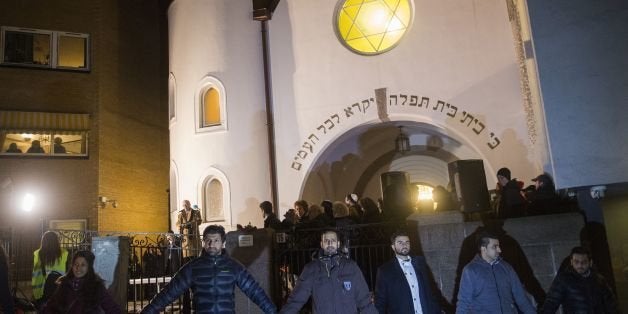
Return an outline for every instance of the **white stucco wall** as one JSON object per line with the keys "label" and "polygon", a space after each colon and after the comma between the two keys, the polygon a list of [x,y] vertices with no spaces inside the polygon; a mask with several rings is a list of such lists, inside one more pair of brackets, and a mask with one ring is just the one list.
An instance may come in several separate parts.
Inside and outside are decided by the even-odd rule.
{"label": "white stucco wall", "polygon": [[[499,167],[508,166],[515,176],[527,182],[541,171],[543,163],[531,148],[522,101],[519,72],[513,37],[505,2],[501,0],[443,1],[414,0],[414,23],[401,43],[394,49],[382,55],[365,57],[351,52],[338,42],[332,22],[337,0],[281,1],[269,24],[279,192],[279,208],[282,213],[301,195],[307,172],[342,135],[361,126],[374,127],[385,121],[410,121],[430,125],[442,135],[461,144],[463,148],[452,148],[460,158],[480,158],[484,160],[489,188],[494,186],[494,174]],[[258,203],[270,198],[267,141],[265,123],[260,24],[251,19],[251,2],[216,0],[210,1],[186,0],[173,2],[169,10],[170,48],[170,69],[176,81],[176,121],[171,124],[171,162],[176,165],[178,198],[201,204],[199,188],[202,174],[217,170],[229,180],[229,206],[232,213],[225,224],[262,224]],[[200,83],[207,75],[217,78],[226,89],[228,129],[198,134],[195,130],[195,96]]]}
{"label": "white stucco wall", "polygon": [[[228,181],[229,193],[225,196],[231,212],[221,224],[230,225],[251,223],[260,227],[262,220],[258,204],[270,197],[263,75],[261,52],[260,25],[251,19],[251,3],[246,1],[198,0],[174,1],[169,9],[170,70],[176,79],[176,120],[170,128],[172,162],[177,165],[179,209],[183,199],[188,199],[194,204],[202,205],[201,185],[204,174],[221,172]],[[225,88],[228,129],[212,132],[196,132],[195,127],[198,115],[195,98],[201,81],[208,76],[218,79]]]}
{"label": "white stucco wall", "polygon": [[[404,39],[396,48],[382,55],[365,57],[352,53],[338,42],[332,24],[336,0],[314,1],[281,1],[270,24],[271,34],[272,69],[276,112],[280,198],[282,207],[289,206],[299,195],[302,180],[321,152],[344,132],[365,123],[378,124],[377,105],[372,101],[365,113],[356,110],[352,116],[345,115],[345,108],[375,97],[374,89],[386,88],[389,119],[425,122],[442,129],[449,136],[470,147],[484,160],[488,173],[493,174],[500,166],[508,166],[516,177],[528,181],[541,171],[537,157],[531,153],[519,84],[519,75],[512,35],[505,2],[501,0],[463,1],[414,1],[415,13],[414,23]],[[390,106],[393,94],[401,104],[401,95],[424,97],[429,97],[430,109],[397,105]],[[457,108],[454,117],[452,107],[432,111],[439,99]],[[484,129],[474,121],[464,120],[467,112],[484,125]],[[499,146],[492,150],[487,143],[495,143],[494,136],[500,140]]]}

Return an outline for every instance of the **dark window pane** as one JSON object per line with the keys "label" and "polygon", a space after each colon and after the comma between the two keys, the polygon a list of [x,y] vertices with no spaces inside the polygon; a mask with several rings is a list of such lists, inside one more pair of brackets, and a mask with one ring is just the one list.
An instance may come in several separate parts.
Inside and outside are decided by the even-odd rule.
{"label": "dark window pane", "polygon": [[4,63],[15,63],[39,65],[49,65],[50,61],[50,43],[51,39],[49,34],[45,34],[11,31],[10,31],[5,32]]}

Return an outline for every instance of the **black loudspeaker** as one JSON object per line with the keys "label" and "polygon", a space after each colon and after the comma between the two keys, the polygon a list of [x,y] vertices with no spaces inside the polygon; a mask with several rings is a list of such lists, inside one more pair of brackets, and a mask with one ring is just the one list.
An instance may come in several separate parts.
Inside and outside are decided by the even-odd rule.
{"label": "black loudspeaker", "polygon": [[390,172],[382,173],[380,177],[384,204],[383,214],[388,217],[400,217],[398,218],[407,217],[412,211],[412,203],[411,198],[412,194],[409,188],[409,180],[406,172],[396,171]]}
{"label": "black loudspeaker", "polygon": [[448,164],[449,176],[452,183],[455,189],[456,197],[460,205],[460,210],[464,212],[474,212],[490,210],[490,202],[485,173],[482,160],[458,160]]}

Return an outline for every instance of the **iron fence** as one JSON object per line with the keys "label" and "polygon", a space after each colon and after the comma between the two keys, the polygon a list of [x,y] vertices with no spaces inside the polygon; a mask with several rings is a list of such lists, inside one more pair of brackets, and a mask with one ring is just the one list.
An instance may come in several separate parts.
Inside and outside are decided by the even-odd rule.
{"label": "iron fence", "polygon": [[[68,265],[71,261],[71,256],[79,250],[91,250],[92,240],[97,237],[114,236],[128,237],[130,241],[127,286],[127,313],[138,313],[170,280],[183,263],[200,253],[200,239],[173,233],[138,233],[59,230],[51,230],[58,233],[61,244],[69,253]],[[304,229],[294,228],[278,232],[285,240],[275,246],[273,262],[273,287],[272,296],[279,307],[284,304],[304,266],[312,260],[312,256],[320,247],[320,233],[325,229]],[[390,222],[385,223],[362,225],[351,225],[337,229],[342,241],[341,249],[355,261],[362,271],[369,287],[373,292],[375,284],[377,267],[395,255],[390,248],[389,237],[394,231],[403,226],[405,222]],[[12,263],[14,280],[30,281],[33,264],[32,253],[40,246],[36,241],[23,242],[10,236],[12,232],[1,232],[0,243],[9,252]],[[182,296],[166,308],[166,313],[181,312],[184,303],[189,302],[186,297]],[[189,245],[191,240],[199,241],[193,245]]]}
{"label": "iron fence", "polygon": [[[129,261],[127,281],[127,313],[138,313],[169,281],[183,263],[188,260],[183,256],[197,256],[200,245],[187,246],[193,237],[169,233],[137,233],[60,230],[52,230],[58,233],[61,247],[68,251],[68,269],[70,269],[71,257],[79,250],[91,250],[93,237],[122,236],[129,238]],[[14,295],[28,299],[30,294],[21,290],[18,282],[30,282],[31,274],[33,267],[33,252],[39,248],[39,242],[25,240],[15,236],[10,232],[1,234],[0,245],[6,248],[6,252],[11,252],[9,259],[11,263]],[[165,309],[166,313],[180,312],[183,306],[184,297],[181,297]],[[201,239],[195,239],[199,244]]]}
{"label": "iron fence", "polygon": [[[395,255],[390,246],[390,236],[400,228],[405,228],[405,221],[392,221],[392,222],[356,225],[336,228],[341,238],[340,249],[359,265],[371,292],[374,291],[377,271],[378,267]],[[286,240],[276,246],[274,257],[274,293],[275,301],[278,306],[284,305],[305,265],[312,260],[313,255],[320,249],[320,234],[330,228],[303,229],[294,228],[285,232],[281,232],[280,238]],[[305,308],[304,312],[309,311]]]}

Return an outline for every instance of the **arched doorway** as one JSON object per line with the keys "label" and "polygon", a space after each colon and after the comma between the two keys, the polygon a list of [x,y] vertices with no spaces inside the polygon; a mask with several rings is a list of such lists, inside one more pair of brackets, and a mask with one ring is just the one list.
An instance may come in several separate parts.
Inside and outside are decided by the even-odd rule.
{"label": "arched doorway", "polygon": [[[458,159],[484,159],[482,155],[462,139],[451,132],[438,126],[429,123],[405,120],[397,120],[356,126],[332,141],[316,158],[305,177],[300,194],[301,198],[317,203],[323,200],[343,200],[347,193],[356,193],[362,197],[367,196],[375,200],[382,196],[380,184],[380,174],[390,171],[404,171],[408,173],[410,182],[421,182],[434,187],[439,185],[447,187],[449,181],[447,164]],[[399,133],[399,126],[403,126],[403,132],[409,137],[411,150],[402,154],[395,149],[395,140]]]}

